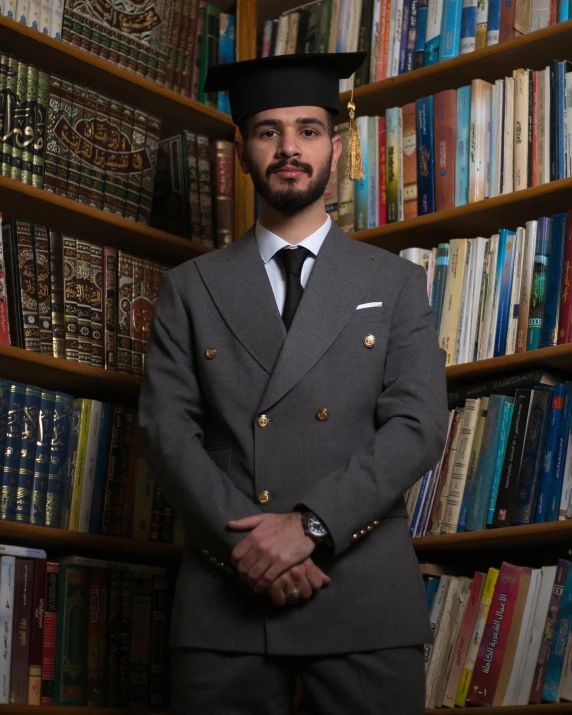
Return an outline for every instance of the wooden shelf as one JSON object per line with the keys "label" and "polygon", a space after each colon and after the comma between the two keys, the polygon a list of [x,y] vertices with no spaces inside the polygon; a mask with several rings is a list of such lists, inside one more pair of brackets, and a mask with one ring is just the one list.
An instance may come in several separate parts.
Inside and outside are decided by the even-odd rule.
{"label": "wooden shelf", "polygon": [[0,210],[4,219],[16,218],[29,220],[37,224],[44,224],[53,229],[76,235],[99,244],[113,246],[166,264],[176,264],[213,249],[197,243],[83,204],[5,177],[0,177]]}
{"label": "wooden shelf", "polygon": [[178,561],[182,555],[183,547],[175,545],[134,539],[92,534],[12,522],[0,521],[0,543],[9,540],[14,543],[28,545],[46,550],[55,549],[64,550],[69,553],[92,555],[98,553],[119,560],[142,557],[154,561]]}
{"label": "wooden shelf", "polygon": [[36,715],[39,713],[46,713],[46,715],[75,715],[124,715],[128,714],[143,715],[167,715],[172,711],[165,709],[144,709],[134,707],[126,708],[102,707],[81,707],[67,706],[63,707],[51,706],[35,706],[25,705],[9,704],[7,705],[0,705],[0,714],[21,715]]}
{"label": "wooden shelf", "polygon": [[140,379],[134,376],[90,366],[6,345],[0,345],[0,377],[53,390],[59,390],[80,397],[84,397],[132,405],[136,405],[140,388]]}
{"label": "wooden shelf", "polygon": [[[568,714],[572,714],[572,703],[562,703],[554,704],[546,703],[538,705],[490,707],[467,707],[463,712],[487,715],[548,715],[555,714],[559,715]],[[426,709],[426,715],[441,715],[451,711],[446,708]]]}
{"label": "wooden shelf", "polygon": [[233,138],[234,126],[231,118],[227,115],[158,85],[151,81],[68,44],[51,38],[0,15],[0,42],[3,52],[12,53],[23,60],[51,73],[57,73],[69,80],[89,86],[136,107],[160,117],[162,121],[162,136],[168,136],[184,128],[199,131],[218,138]]}
{"label": "wooden shelf", "polygon": [[541,366],[564,376],[572,375],[572,343],[553,347],[484,360],[453,366],[446,368],[447,382],[449,387],[454,384],[470,381],[478,381],[490,376],[525,370]]}
{"label": "wooden shelf", "polygon": [[355,239],[382,247],[391,252],[398,253],[401,249],[416,246],[430,248],[448,239],[481,236],[488,237],[502,228],[513,229],[539,217],[566,211],[572,202],[572,177],[562,180],[443,211],[438,212],[353,233]]}
{"label": "wooden shelf", "polygon": [[[442,62],[364,86],[353,90],[357,115],[381,115],[387,108],[404,105],[425,96],[447,89],[455,89],[470,83],[472,79],[482,79],[492,81],[512,75],[512,70],[520,68],[543,69],[553,59],[569,59],[572,39],[572,21],[567,21],[520,37]],[[347,103],[350,97],[349,91],[340,95],[341,104],[340,121],[347,121]]]}
{"label": "wooden shelf", "polygon": [[572,519],[544,524],[535,524],[453,534],[449,535],[429,536],[413,538],[412,543],[417,553],[432,552],[474,551],[484,549],[488,551],[512,548],[535,547],[551,544],[572,545]]}

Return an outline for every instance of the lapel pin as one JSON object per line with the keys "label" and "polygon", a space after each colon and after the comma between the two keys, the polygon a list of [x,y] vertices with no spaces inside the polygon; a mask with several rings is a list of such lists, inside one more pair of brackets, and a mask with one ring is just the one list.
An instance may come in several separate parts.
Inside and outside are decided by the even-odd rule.
{"label": "lapel pin", "polygon": [[374,256],[370,257],[372,261],[377,261],[380,260],[376,257],[372,257]]}

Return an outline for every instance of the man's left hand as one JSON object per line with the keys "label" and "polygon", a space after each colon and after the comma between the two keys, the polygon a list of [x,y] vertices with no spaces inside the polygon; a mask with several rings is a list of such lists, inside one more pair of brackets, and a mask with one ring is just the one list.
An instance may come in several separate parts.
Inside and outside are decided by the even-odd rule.
{"label": "man's left hand", "polygon": [[228,527],[234,531],[249,530],[251,531],[232,551],[232,564],[247,583],[258,592],[267,591],[275,580],[292,567],[305,561],[313,552],[316,546],[315,542],[304,533],[301,514],[295,512],[284,514],[266,514],[248,517],[235,521],[228,522]]}

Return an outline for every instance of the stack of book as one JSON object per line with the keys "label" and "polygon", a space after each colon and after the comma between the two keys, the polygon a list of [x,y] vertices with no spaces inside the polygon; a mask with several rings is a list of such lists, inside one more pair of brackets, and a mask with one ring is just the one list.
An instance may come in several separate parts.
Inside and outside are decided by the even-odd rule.
{"label": "stack of book", "polygon": [[159,146],[151,215],[151,225],[165,231],[211,247],[221,248],[231,243],[234,237],[234,148],[232,142],[225,140],[210,140],[206,135],[185,130],[180,133],[160,141]]}
{"label": "stack of book", "polygon": [[[338,188],[339,220],[345,231],[362,230],[499,196],[572,176],[572,151],[570,145],[572,118],[568,118],[570,109],[564,100],[566,89],[572,81],[569,63],[554,60],[544,71],[515,70],[512,77],[498,80],[493,84],[478,79],[459,89],[446,90],[401,107],[389,108],[384,116],[358,117],[365,174],[364,181],[345,182],[342,167],[338,168]],[[347,145],[347,123],[337,128]]]}
{"label": "stack of book", "polygon": [[161,85],[220,110],[229,113],[228,97],[226,93],[205,94],[202,89],[207,69],[211,65],[233,62],[235,55],[235,16],[221,12],[216,5],[199,0],[149,0],[131,5],[113,0],[105,5],[93,0],[64,0],[62,40]]}
{"label": "stack of book", "polygon": [[560,382],[558,377],[540,370],[533,371],[491,383],[470,386],[449,395],[449,432],[442,457],[437,465],[423,476],[406,494],[411,536],[450,534],[496,527],[514,526],[563,520],[572,517],[572,382]]}
{"label": "stack of book", "polygon": [[166,707],[169,701],[168,635],[171,589],[165,568],[72,556],[57,561],[46,561],[46,552],[40,549],[0,545],[0,625],[3,635],[0,647],[0,703],[64,706]]}
{"label": "stack of book", "polygon": [[3,223],[0,242],[0,343],[107,369],[142,376],[154,305],[165,266],[133,256],[115,248],[93,244],[23,220]]}
{"label": "stack of book", "polygon": [[68,394],[0,379],[0,454],[1,494],[0,519],[91,533],[155,541],[182,543],[183,533],[182,524],[155,485],[140,451],[138,423],[135,410],[86,398],[74,398]]}
{"label": "stack of book", "polygon": [[402,250],[399,255],[425,267],[427,273],[427,290],[441,347],[447,352],[446,365],[453,365],[572,342],[572,297],[569,290],[572,277],[572,212],[540,218],[514,230],[502,229],[490,238],[456,239],[432,249],[411,248]]}
{"label": "stack of book", "polygon": [[[369,56],[356,74],[355,87],[361,86],[490,46],[569,19],[569,1],[561,0],[547,3],[542,0],[518,0],[510,2],[495,0],[381,0],[316,0],[288,10],[277,19],[264,22],[261,52],[262,57],[296,53],[365,51]],[[342,80],[341,91],[349,89],[351,80]]]}
{"label": "stack of book", "polygon": [[425,648],[426,664],[426,702],[428,707],[507,706],[572,701],[572,564],[567,560],[559,560],[557,565],[529,568],[503,562],[499,568],[490,567],[487,572],[476,572],[471,578],[449,574],[431,564],[420,564],[425,576],[426,593],[435,643]]}

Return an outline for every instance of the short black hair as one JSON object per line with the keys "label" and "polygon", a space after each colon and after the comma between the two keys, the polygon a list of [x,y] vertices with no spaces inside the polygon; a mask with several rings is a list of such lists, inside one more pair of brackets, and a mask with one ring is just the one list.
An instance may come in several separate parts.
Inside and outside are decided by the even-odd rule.
{"label": "short black hair", "polygon": [[[336,121],[337,115],[332,110],[326,109],[326,124],[329,137],[331,138],[335,135],[335,131]],[[241,121],[238,125],[240,133],[244,141],[247,141],[248,138],[250,117],[246,117],[245,119]]]}

